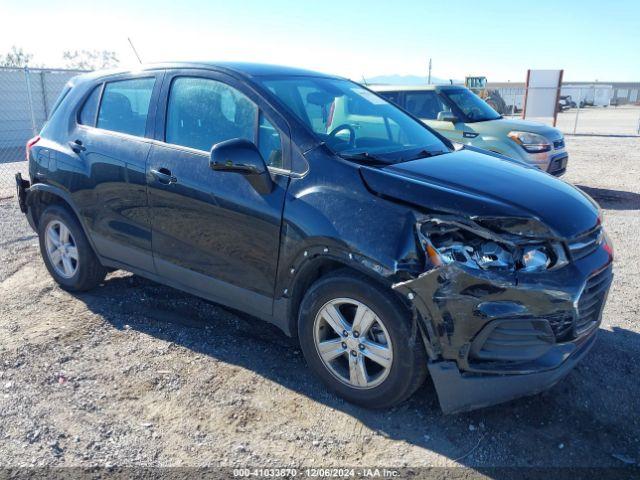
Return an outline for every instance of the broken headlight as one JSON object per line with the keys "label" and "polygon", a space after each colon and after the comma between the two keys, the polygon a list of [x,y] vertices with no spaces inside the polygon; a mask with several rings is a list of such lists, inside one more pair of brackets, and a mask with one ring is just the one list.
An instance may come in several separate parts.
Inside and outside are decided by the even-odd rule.
{"label": "broken headlight", "polygon": [[562,244],[550,242],[531,242],[527,240],[522,245],[512,241],[502,241],[498,235],[480,229],[478,233],[472,231],[466,226],[429,222],[424,222],[420,228],[420,236],[426,253],[432,264],[436,266],[457,263],[470,268],[486,270],[536,272],[558,267],[566,263],[566,257]]}

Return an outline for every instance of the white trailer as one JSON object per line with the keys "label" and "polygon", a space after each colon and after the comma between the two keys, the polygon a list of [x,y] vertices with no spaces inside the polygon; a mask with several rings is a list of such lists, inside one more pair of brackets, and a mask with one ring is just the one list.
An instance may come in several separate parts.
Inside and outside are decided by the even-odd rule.
{"label": "white trailer", "polygon": [[568,84],[561,87],[561,96],[571,96],[572,101],[583,106],[609,106],[613,95],[613,85],[597,84],[590,84],[572,85]]}

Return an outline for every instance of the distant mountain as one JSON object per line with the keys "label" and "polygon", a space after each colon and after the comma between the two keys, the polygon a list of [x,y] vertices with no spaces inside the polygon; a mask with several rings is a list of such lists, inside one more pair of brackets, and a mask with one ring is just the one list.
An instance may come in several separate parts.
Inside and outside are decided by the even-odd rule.
{"label": "distant mountain", "polygon": [[[391,75],[382,75],[366,78],[366,82],[369,84],[405,85],[423,85],[427,83],[427,76],[409,75],[401,75],[393,74]],[[431,76],[431,84],[448,84],[450,83],[449,79],[444,79]],[[453,83],[464,83],[461,81],[453,78]]]}

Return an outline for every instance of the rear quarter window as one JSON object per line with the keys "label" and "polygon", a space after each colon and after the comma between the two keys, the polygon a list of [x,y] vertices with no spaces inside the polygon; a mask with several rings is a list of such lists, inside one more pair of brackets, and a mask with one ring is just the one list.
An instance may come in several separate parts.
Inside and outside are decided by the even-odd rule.
{"label": "rear quarter window", "polygon": [[54,104],[50,113],[49,114],[49,118],[51,118],[57,110],[72,88],[71,85],[67,84],[59,95]]}
{"label": "rear quarter window", "polygon": [[144,78],[139,79],[123,80],[106,83],[100,104],[97,123],[98,128],[144,137],[151,96],[156,78]]}
{"label": "rear quarter window", "polygon": [[94,87],[90,95],[86,99],[84,103],[80,112],[79,121],[80,124],[90,126],[95,126],[102,85],[97,85],[99,86]]}

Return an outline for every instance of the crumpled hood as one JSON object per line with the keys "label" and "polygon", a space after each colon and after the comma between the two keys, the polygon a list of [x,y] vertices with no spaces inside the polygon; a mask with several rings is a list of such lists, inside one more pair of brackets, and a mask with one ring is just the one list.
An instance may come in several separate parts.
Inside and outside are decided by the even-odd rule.
{"label": "crumpled hood", "polygon": [[422,207],[428,210],[471,217],[508,217],[533,218],[541,221],[558,237],[569,238],[592,228],[598,223],[599,209],[593,200],[575,187],[535,168],[524,166],[507,159],[463,149],[452,153],[381,167],[362,166],[361,173],[364,181],[369,188],[379,194]]}

